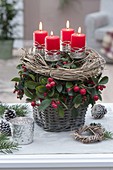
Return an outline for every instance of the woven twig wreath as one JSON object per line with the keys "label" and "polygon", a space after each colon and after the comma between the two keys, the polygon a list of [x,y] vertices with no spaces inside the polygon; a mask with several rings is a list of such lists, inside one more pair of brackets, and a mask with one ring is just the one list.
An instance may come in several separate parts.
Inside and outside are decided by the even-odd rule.
{"label": "woven twig wreath", "polygon": [[[87,143],[85,144],[92,143],[93,143],[101,141],[104,139],[104,130],[101,126],[97,125],[90,125],[88,126],[86,125],[82,127],[81,128],[74,132],[74,138],[77,140],[82,142],[83,143]],[[88,136],[84,135],[81,134],[84,132],[89,132],[89,135]]]}
{"label": "woven twig wreath", "polygon": [[21,57],[22,62],[26,67],[26,68],[31,70],[34,72],[44,76],[49,76],[59,80],[71,81],[76,80],[82,80],[82,81],[86,79],[90,78],[94,76],[96,76],[102,73],[103,69],[104,69],[105,61],[97,52],[92,49],[90,49],[86,48],[86,52],[85,50],[86,56],[83,60],[85,61],[83,65],[79,68],[73,69],[68,69],[60,67],[56,69],[57,68],[51,68],[47,63],[44,58],[40,54],[36,54],[36,55],[31,54],[25,50],[24,49],[24,54],[22,54],[22,59]]}

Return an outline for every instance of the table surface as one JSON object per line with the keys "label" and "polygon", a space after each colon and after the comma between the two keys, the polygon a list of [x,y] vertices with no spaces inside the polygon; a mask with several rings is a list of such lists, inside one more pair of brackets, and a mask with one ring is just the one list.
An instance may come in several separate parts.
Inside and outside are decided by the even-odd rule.
{"label": "table surface", "polygon": [[[17,151],[12,154],[7,155],[1,154],[0,157],[0,168],[13,168],[17,167],[21,168],[24,167],[26,168],[31,167],[31,168],[35,167],[39,168],[50,167],[94,167],[98,166],[99,167],[113,167],[113,140],[111,139],[96,143],[92,144],[83,144],[75,140],[73,136],[73,131],[65,132],[47,132],[42,129],[35,124],[34,140],[32,144],[26,145],[21,145],[21,148]],[[104,118],[96,120],[92,118],[91,113],[91,109],[89,106],[86,116],[86,124],[94,123],[101,123],[102,126],[106,128],[107,131],[109,131],[113,132],[113,105],[112,103],[108,103],[104,104],[107,109],[107,113]],[[32,114],[32,110],[29,104],[29,111],[30,115]]]}

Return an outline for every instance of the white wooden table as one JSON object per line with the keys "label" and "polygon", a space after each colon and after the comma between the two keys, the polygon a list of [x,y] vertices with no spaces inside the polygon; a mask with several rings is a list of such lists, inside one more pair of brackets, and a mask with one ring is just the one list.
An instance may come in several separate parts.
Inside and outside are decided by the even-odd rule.
{"label": "white wooden table", "polygon": [[[21,145],[21,148],[17,151],[12,154],[7,155],[1,154],[0,157],[0,169],[10,169],[14,168],[15,170],[19,168],[24,169],[24,168],[35,169],[42,169],[40,170],[50,169],[54,170],[55,169],[64,169],[69,170],[73,169],[82,170],[90,169],[93,170],[97,169],[98,170],[104,169],[108,170],[113,169],[113,140],[106,140],[98,143],[92,144],[83,144],[79,142],[74,140],[73,136],[73,132],[62,132],[58,133],[52,132],[46,132],[36,125],[35,126],[34,142],[32,144],[26,145]],[[86,124],[89,124],[93,122],[97,123],[101,123],[106,129],[106,130],[111,131],[113,132],[113,104],[108,103],[110,104],[103,104],[107,107],[108,112],[103,119],[98,120],[94,120],[91,116],[89,107],[88,112],[86,118]]]}

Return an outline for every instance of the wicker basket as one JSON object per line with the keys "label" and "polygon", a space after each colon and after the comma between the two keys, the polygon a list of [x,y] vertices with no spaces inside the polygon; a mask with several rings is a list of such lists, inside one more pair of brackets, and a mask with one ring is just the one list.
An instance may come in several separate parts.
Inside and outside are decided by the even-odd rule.
{"label": "wicker basket", "polygon": [[87,105],[86,107],[82,106],[78,108],[78,112],[79,114],[75,117],[73,117],[70,111],[71,110],[65,110],[65,113],[63,118],[61,118],[56,110],[54,109],[50,106],[43,112],[38,112],[38,107],[34,107],[33,111],[33,115],[36,123],[37,123],[37,125],[41,126],[44,130],[54,132],[68,131],[77,129],[84,125],[85,121],[85,116],[87,109]]}

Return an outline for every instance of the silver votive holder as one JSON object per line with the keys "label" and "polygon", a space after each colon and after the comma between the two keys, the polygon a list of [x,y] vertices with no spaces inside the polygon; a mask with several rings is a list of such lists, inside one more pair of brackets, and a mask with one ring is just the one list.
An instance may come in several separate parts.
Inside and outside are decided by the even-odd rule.
{"label": "silver votive holder", "polygon": [[60,59],[60,51],[58,50],[53,50],[49,51],[46,51],[45,54],[45,60],[49,62],[53,62],[61,60]]}
{"label": "silver votive holder", "polygon": [[82,59],[86,57],[85,48],[85,47],[81,48],[71,48],[71,58],[76,59]]}
{"label": "silver votive holder", "polygon": [[71,46],[70,44],[72,43],[69,41],[64,41],[62,42],[61,40],[61,51],[66,52],[70,52]]}
{"label": "silver votive holder", "polygon": [[24,145],[29,144],[33,142],[34,130],[34,122],[32,118],[24,117],[17,117],[15,118],[10,120],[10,122],[12,125],[12,134],[14,142],[19,143],[17,144]]}
{"label": "silver votive holder", "polygon": [[41,44],[43,45],[37,44],[32,45],[34,46],[35,50],[34,49],[36,55],[38,53],[42,56],[46,55],[45,54],[45,45]]}

